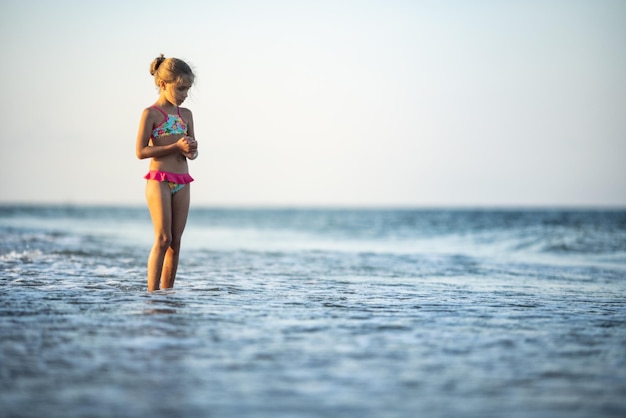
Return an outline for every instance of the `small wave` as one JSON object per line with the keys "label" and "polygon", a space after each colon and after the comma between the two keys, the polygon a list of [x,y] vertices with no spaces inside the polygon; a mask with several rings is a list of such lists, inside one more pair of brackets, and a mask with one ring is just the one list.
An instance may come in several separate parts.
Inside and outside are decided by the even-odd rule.
{"label": "small wave", "polygon": [[609,254],[626,250],[626,236],[623,241],[619,242],[616,240],[608,239],[604,240],[599,237],[595,237],[592,239],[582,239],[575,237],[566,237],[559,239],[548,239],[540,249],[544,252],[558,254],[590,254],[594,255]]}
{"label": "small wave", "polygon": [[55,251],[52,253],[56,255],[67,256],[90,257],[98,254],[84,250],[81,249],[77,250],[68,249],[64,249],[62,250]]}
{"label": "small wave", "polygon": [[22,263],[32,263],[37,259],[42,257],[43,253],[39,250],[25,250],[23,251],[11,251],[5,254],[0,254],[0,262],[13,263],[19,262]]}

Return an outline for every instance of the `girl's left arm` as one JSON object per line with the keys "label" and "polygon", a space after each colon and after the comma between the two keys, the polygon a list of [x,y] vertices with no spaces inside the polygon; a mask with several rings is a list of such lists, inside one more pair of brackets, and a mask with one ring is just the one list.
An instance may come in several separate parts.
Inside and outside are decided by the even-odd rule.
{"label": "girl's left arm", "polygon": [[187,122],[187,136],[191,137],[196,143],[196,150],[191,153],[185,155],[189,160],[194,160],[198,157],[197,142],[195,135],[194,127],[193,118],[192,112],[188,109],[180,109],[184,112],[184,116]]}

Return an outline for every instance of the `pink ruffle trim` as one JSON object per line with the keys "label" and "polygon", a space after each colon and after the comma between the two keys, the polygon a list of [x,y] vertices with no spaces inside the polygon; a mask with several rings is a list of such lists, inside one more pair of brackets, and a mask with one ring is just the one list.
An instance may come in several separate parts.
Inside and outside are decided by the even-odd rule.
{"label": "pink ruffle trim", "polygon": [[166,172],[155,170],[151,170],[144,178],[148,180],[166,181],[175,183],[180,184],[186,184],[190,183],[195,180],[187,173],[181,174],[176,173]]}

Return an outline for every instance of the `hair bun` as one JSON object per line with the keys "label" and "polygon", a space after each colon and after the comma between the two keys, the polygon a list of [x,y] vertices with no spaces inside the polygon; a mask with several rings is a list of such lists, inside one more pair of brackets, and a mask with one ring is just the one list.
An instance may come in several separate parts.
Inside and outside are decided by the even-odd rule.
{"label": "hair bun", "polygon": [[160,54],[160,56],[154,59],[155,60],[151,63],[150,70],[150,74],[154,76],[159,67],[166,59],[164,56],[164,54]]}

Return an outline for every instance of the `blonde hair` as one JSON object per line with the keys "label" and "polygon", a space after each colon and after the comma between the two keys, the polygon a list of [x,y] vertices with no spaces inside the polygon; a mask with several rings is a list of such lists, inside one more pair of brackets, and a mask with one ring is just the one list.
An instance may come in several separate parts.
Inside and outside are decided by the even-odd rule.
{"label": "blonde hair", "polygon": [[154,59],[150,66],[150,74],[154,76],[155,83],[158,87],[161,81],[168,83],[174,82],[179,83],[185,79],[189,79],[193,82],[195,76],[189,65],[182,60],[177,58],[165,58],[163,54],[160,54],[160,56]]}

